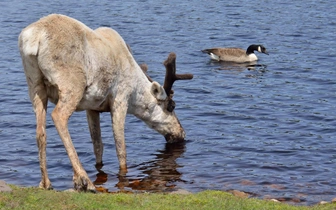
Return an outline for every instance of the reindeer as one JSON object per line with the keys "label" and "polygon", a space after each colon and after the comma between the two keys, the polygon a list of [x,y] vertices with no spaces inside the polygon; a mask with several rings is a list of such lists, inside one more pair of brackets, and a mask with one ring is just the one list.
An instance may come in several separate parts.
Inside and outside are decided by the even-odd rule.
{"label": "reindeer", "polygon": [[100,112],[110,112],[112,120],[112,125],[117,155],[119,161],[120,171],[127,172],[124,130],[126,114],[132,114],[143,121],[150,127],[164,136],[167,142],[183,141],[185,137],[185,132],[174,112],[175,103],[172,99],[173,92],[171,88],[175,80],[184,79],[193,79],[191,74],[177,75],[175,65],[176,55],[172,52],[165,62],[166,70],[165,82],[163,88],[158,82],[150,81],[135,60],[122,37],[114,29],[103,27],[93,30],[75,19],[60,14],[53,14],[42,18],[23,29],[19,36],[19,48],[28,86],[29,96],[32,103],[36,118],[36,137],[42,178],[39,187],[46,189],[53,189],[48,176],[46,164],[46,117],[48,100],[56,105],[51,114],[54,123],[59,135],[63,142],[74,171],[73,180],[75,189],[79,191],[95,191],[95,186],[90,180],[79,159],[71,139],[68,128],[68,120],[74,111],[86,111],[87,119],[96,159],[96,166],[102,166],[103,143],[101,138],[100,117]]}

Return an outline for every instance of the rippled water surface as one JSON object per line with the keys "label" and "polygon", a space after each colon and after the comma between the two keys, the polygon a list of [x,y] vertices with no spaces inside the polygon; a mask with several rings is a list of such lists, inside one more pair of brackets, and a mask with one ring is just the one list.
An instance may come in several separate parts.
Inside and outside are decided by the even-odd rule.
{"label": "rippled water surface", "polygon": [[[76,18],[92,28],[107,26],[116,29],[131,46],[136,60],[140,63],[148,63],[150,76],[162,84],[164,76],[164,67],[162,63],[171,51],[177,53],[177,72],[194,73],[194,79],[190,81],[177,81],[174,86],[177,114],[187,133],[186,144],[174,145],[166,144],[164,138],[132,116],[127,116],[126,135],[129,171],[125,177],[118,177],[118,167],[109,113],[102,114],[102,133],[105,146],[103,173],[98,173],[94,167],[95,161],[86,119],[85,112],[75,113],[70,120],[70,132],[81,161],[92,179],[112,193],[121,189],[135,190],[167,191],[181,188],[196,192],[207,189],[227,190],[234,189],[244,191],[261,198],[268,197],[299,201],[303,204],[311,204],[336,197],[335,161],[336,117],[336,72],[335,20],[336,8],[331,1],[294,1],[289,4],[282,1],[252,1],[242,0],[239,4],[217,1],[134,1],[130,2],[108,1],[45,1],[38,3],[34,1],[12,0],[0,2],[0,165],[0,178],[9,183],[28,186],[37,186],[40,180],[40,174],[35,136],[35,119],[27,92],[27,88],[17,45],[17,37],[24,27],[50,13],[61,13]],[[47,150],[49,175],[54,187],[60,191],[72,187],[72,170],[67,155],[50,117],[53,105],[49,105],[49,112],[47,120],[48,145]],[[246,48],[250,44],[260,44],[266,47],[270,55],[259,54],[258,66],[253,69],[240,65],[231,65],[211,61],[200,50],[211,47],[232,46]]]}

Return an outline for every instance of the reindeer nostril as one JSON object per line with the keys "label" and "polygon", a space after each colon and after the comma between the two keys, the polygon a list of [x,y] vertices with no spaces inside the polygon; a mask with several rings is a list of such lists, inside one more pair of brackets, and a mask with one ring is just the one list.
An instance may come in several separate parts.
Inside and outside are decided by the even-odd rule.
{"label": "reindeer nostril", "polygon": [[169,134],[165,135],[165,138],[168,143],[173,143],[174,142],[173,135]]}

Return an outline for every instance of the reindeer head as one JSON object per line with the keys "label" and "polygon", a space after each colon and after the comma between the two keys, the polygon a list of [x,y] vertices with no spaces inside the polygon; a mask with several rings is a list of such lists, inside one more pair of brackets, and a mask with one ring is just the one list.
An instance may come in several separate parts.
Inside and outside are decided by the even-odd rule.
{"label": "reindeer head", "polygon": [[149,126],[160,133],[165,136],[167,142],[174,142],[184,140],[185,136],[185,132],[178,119],[174,111],[175,103],[172,98],[174,93],[172,89],[173,83],[177,80],[185,80],[194,78],[192,74],[176,74],[176,53],[170,53],[167,59],[164,63],[166,68],[166,72],[165,79],[163,87],[156,82],[151,79],[147,74],[147,65],[144,64],[140,65],[141,68],[149,80],[152,84],[151,93],[156,98],[156,103],[152,103],[151,107],[149,107],[151,114],[150,120],[144,120]]}

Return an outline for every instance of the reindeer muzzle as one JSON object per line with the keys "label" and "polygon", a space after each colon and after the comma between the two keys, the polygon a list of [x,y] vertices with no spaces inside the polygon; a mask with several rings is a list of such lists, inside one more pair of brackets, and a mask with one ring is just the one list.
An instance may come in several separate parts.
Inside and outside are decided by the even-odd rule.
{"label": "reindeer muzzle", "polygon": [[185,135],[185,133],[182,129],[182,131],[179,135],[169,134],[165,135],[165,140],[166,138],[167,143],[172,143],[184,141]]}

